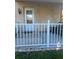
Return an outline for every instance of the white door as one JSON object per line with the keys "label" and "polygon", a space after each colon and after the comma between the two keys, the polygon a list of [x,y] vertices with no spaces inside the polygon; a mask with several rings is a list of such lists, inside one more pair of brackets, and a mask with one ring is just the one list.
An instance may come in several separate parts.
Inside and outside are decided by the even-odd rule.
{"label": "white door", "polygon": [[34,9],[32,8],[25,8],[25,23],[29,24],[33,24],[34,22]]}
{"label": "white door", "polygon": [[34,29],[34,25],[33,27],[34,21],[34,9],[32,8],[25,8],[25,17],[26,29],[28,31],[33,31]]}

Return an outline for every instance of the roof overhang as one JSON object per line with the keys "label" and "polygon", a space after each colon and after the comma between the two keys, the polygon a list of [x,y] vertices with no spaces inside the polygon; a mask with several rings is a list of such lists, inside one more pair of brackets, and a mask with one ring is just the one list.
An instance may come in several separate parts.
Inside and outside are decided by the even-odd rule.
{"label": "roof overhang", "polygon": [[63,0],[14,0],[17,1],[24,1],[28,2],[26,1],[31,2],[44,2],[55,3],[63,3]]}

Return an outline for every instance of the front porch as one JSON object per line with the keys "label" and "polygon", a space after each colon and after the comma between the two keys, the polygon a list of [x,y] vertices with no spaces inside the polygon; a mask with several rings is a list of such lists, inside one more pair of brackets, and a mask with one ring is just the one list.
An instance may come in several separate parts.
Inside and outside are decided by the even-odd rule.
{"label": "front porch", "polygon": [[57,3],[52,0],[52,2],[44,2],[46,1],[37,2],[40,0],[36,1],[28,1],[30,0],[26,1],[26,0],[24,1],[20,0],[16,0],[15,3],[16,6],[15,11],[16,14],[15,15],[16,20],[14,21],[16,21],[15,30],[15,50],[18,51],[29,51],[44,50],[42,49],[47,50],[59,48],[63,48],[63,25],[62,21],[63,22],[62,18],[61,14],[62,16],[62,1],[61,3]]}
{"label": "front porch", "polygon": [[58,47],[59,48],[63,48],[63,24],[61,23],[50,23],[48,20],[48,23],[42,23],[28,24],[24,23],[16,24],[16,28],[14,29],[16,29],[15,36],[15,41],[16,51],[30,51],[36,49],[34,50],[38,49],[36,50],[42,49],[46,49],[44,50],[49,49],[54,49]]}

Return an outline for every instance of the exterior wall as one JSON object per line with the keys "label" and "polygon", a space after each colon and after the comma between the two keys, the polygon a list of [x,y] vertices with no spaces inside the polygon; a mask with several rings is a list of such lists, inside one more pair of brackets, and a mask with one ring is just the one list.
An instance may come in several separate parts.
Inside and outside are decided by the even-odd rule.
{"label": "exterior wall", "polygon": [[[15,11],[15,19],[20,21],[23,22],[24,22],[24,9],[27,8],[34,8],[34,19],[35,23],[47,23],[47,21],[49,18],[51,22],[56,22],[60,21],[60,16],[62,9],[62,4],[58,3],[44,3],[30,2],[15,2],[15,8],[16,6]],[[19,15],[18,12],[18,8],[21,8],[22,14]]]}

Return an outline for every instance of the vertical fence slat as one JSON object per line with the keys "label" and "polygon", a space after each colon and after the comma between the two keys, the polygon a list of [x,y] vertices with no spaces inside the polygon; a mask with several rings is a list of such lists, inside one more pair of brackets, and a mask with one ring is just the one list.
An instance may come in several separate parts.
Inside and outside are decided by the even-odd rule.
{"label": "vertical fence slat", "polygon": [[54,45],[54,25],[52,25],[53,27],[53,39],[51,38],[53,42],[52,42]]}
{"label": "vertical fence slat", "polygon": [[36,43],[36,24],[35,26],[35,45]]}
{"label": "vertical fence slat", "polygon": [[15,41],[16,41],[15,44],[18,45],[18,25],[15,25],[16,29],[15,27],[15,38],[16,36]]}
{"label": "vertical fence slat", "polygon": [[20,32],[21,39],[20,43],[21,41],[21,45],[23,45],[22,42],[23,44],[22,33],[22,23],[21,26],[21,34]]}
{"label": "vertical fence slat", "polygon": [[45,23],[44,25],[44,45],[45,43]]}
{"label": "vertical fence slat", "polygon": [[[31,41],[32,39],[31,45],[33,42],[33,31],[32,32],[32,36]],[[33,25],[32,24],[32,28],[33,30]]]}
{"label": "vertical fence slat", "polygon": [[54,26],[54,45],[55,43],[55,31],[56,33],[55,24]]}
{"label": "vertical fence slat", "polygon": [[42,43],[42,23],[41,25],[41,45]]}
{"label": "vertical fence slat", "polygon": [[58,41],[58,24],[57,26],[57,43]]}
{"label": "vertical fence slat", "polygon": [[20,30],[19,31],[19,46],[21,43],[20,44],[21,38],[21,23],[19,26]]}
{"label": "vertical fence slat", "polygon": [[59,36],[60,34],[59,38],[59,42],[61,42],[61,23],[60,25],[60,29]]}
{"label": "vertical fence slat", "polygon": [[[34,25],[34,39],[35,37],[35,23]],[[34,45],[35,43],[35,38],[34,40]]]}
{"label": "vertical fence slat", "polygon": [[16,26],[16,34],[15,32],[16,36],[15,41],[16,41],[16,45],[18,45],[18,25],[14,25]]}
{"label": "vertical fence slat", "polygon": [[23,26],[23,32],[22,30],[23,36],[23,46],[25,42],[24,39],[25,41],[24,36],[24,23]]}
{"label": "vertical fence slat", "polygon": [[17,42],[19,46],[19,40],[18,42],[19,38],[19,25],[16,26],[18,26],[17,31],[17,35],[18,37]]}
{"label": "vertical fence slat", "polygon": [[[24,33],[25,37],[24,36],[25,46],[26,44],[27,41],[26,41],[28,37],[27,36],[26,29],[27,31],[26,26],[28,25],[24,24],[24,29],[25,35]],[[26,37],[27,37],[27,38],[26,39]]]}
{"label": "vertical fence slat", "polygon": [[53,36],[52,32],[53,30],[53,26],[50,25],[50,43],[53,43]]}
{"label": "vertical fence slat", "polygon": [[38,27],[38,44],[40,44],[39,41],[39,23],[37,29]]}
{"label": "vertical fence slat", "polygon": [[28,28],[28,46],[30,43],[30,25],[28,24],[29,25]]}
{"label": "vertical fence slat", "polygon": [[36,23],[35,26],[35,45],[37,41],[36,36]]}

